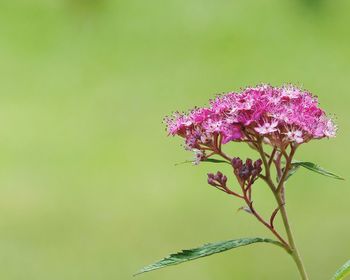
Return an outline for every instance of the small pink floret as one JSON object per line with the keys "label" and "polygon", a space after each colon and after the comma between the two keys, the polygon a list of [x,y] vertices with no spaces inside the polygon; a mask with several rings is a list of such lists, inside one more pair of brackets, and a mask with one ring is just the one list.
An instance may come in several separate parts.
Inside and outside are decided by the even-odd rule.
{"label": "small pink floret", "polygon": [[303,132],[300,130],[290,130],[292,131],[288,131],[286,134],[289,140],[295,142],[299,144],[303,142],[304,142],[304,140],[302,136],[303,136]]}
{"label": "small pink floret", "polygon": [[277,128],[278,124],[278,121],[274,120],[270,123],[271,122],[266,122],[261,125],[254,128],[259,134],[263,135],[267,134],[272,133],[278,130]]}

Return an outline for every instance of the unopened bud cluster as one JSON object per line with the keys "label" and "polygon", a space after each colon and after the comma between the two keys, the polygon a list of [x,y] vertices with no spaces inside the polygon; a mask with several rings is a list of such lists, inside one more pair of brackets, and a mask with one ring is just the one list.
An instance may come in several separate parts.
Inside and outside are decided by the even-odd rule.
{"label": "unopened bud cluster", "polygon": [[208,184],[217,188],[231,195],[234,195],[241,198],[246,200],[247,203],[251,204],[251,188],[254,182],[258,179],[260,174],[262,170],[262,163],[263,163],[261,159],[259,159],[254,162],[249,158],[244,162],[239,158],[237,157],[232,159],[231,164],[233,168],[234,174],[238,181],[239,185],[241,189],[241,194],[234,191],[227,186],[227,177],[219,171],[215,174],[211,173],[208,173]]}
{"label": "unopened bud cluster", "polygon": [[248,158],[243,164],[243,162],[240,158],[236,157],[234,158],[233,158],[231,163],[234,169],[234,173],[239,180],[244,183],[244,182],[248,181],[249,183],[253,183],[258,177],[260,174],[262,170],[262,160],[260,159],[254,162],[250,159]]}
{"label": "unopened bud cluster", "polygon": [[206,174],[208,175],[208,184],[213,186],[216,187],[226,188],[227,179],[228,178],[219,171],[215,174],[211,173]]}

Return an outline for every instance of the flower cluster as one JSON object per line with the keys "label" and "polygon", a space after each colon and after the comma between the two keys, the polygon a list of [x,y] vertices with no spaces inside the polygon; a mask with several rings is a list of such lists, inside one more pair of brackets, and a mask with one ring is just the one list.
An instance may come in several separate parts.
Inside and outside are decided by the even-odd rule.
{"label": "flower cluster", "polygon": [[296,145],[307,142],[313,139],[318,139],[326,137],[334,137],[336,133],[336,126],[333,122],[319,106],[317,97],[312,96],[309,92],[288,84],[281,87],[274,87],[266,84],[255,87],[249,87],[237,93],[233,92],[221,95],[210,101],[210,106],[203,108],[196,108],[187,113],[176,113],[165,119],[169,135],[179,135],[185,139],[187,149],[200,149],[204,146],[212,146],[216,140],[221,145],[232,141],[251,141],[259,138],[276,147],[284,147],[290,144]]}
{"label": "flower cluster", "polygon": [[216,174],[210,173],[207,174],[208,178],[207,180],[208,184],[228,194],[236,196],[243,199],[245,197],[231,190],[227,185],[227,177],[224,175],[219,171]]}

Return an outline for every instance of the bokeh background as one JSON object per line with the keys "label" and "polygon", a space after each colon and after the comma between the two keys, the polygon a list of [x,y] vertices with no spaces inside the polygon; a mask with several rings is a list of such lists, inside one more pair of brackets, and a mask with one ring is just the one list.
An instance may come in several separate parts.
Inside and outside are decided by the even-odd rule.
{"label": "bokeh background", "polygon": [[[174,111],[204,104],[216,94],[263,82],[279,85],[291,81],[318,94],[322,107],[334,114],[340,129],[336,139],[311,142],[300,149],[298,159],[313,161],[348,178],[350,129],[349,92],[350,66],[350,2],[346,0],[259,0],[212,1],[202,0],[150,1],[130,0],[1,0],[0,8],[0,279],[24,280],[132,279],[132,274],[142,267],[180,249],[194,247],[204,243],[242,237],[271,236],[250,216],[236,211],[241,203],[206,185],[206,171],[217,171],[218,166],[173,165],[193,156],[182,149],[180,140],[166,137],[162,117]],[[349,181],[337,181],[302,170],[290,180],[288,187],[288,209],[297,242],[312,280],[329,279],[336,269],[350,258]],[[279,248],[269,245],[259,244],[143,275],[138,279],[286,279],[299,279],[293,261]],[[271,211],[272,197],[262,184],[256,188],[256,200],[263,214]],[[227,151],[233,154],[256,156],[243,145],[230,145]]]}

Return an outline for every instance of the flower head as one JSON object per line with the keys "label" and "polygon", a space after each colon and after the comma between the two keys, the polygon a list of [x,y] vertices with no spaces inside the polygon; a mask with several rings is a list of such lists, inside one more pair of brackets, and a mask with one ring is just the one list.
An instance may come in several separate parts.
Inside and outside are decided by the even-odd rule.
{"label": "flower head", "polygon": [[221,95],[210,101],[210,106],[202,108],[196,108],[187,113],[177,113],[165,119],[169,135],[177,135],[186,139],[186,144],[189,149],[199,149],[212,146],[216,143],[225,144],[232,141],[246,141],[263,137],[265,142],[277,147],[284,146],[290,143],[302,144],[314,139],[329,137],[335,137],[337,128],[334,123],[319,106],[317,98],[307,91],[288,84],[281,87],[274,87],[265,84],[254,87],[248,87],[237,93],[233,92]]}

